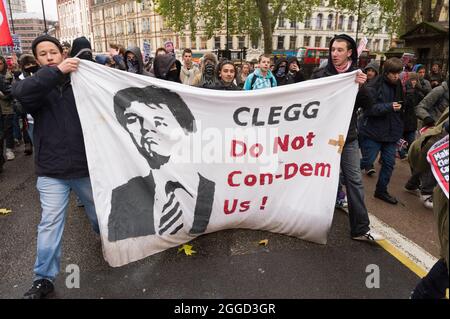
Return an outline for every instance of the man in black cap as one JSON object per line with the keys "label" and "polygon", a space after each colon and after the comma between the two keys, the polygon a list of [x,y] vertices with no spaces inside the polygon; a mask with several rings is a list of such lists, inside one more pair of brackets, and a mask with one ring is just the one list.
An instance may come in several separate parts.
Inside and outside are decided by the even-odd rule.
{"label": "man in black cap", "polygon": [[53,282],[59,271],[61,254],[61,241],[71,188],[83,202],[86,212],[95,232],[99,233],[99,228],[93,198],[81,126],[70,81],[70,73],[77,70],[80,59],[70,58],[64,59],[62,46],[57,39],[47,35],[43,35],[36,38],[32,44],[33,54],[41,67],[34,75],[14,84],[12,91],[13,96],[18,99],[26,112],[32,115],[34,119],[35,163],[37,176],[37,188],[40,194],[42,213],[41,221],[38,227],[37,250],[37,256],[34,268],[34,281],[32,287],[23,296],[27,299],[36,299],[43,298],[54,290]]}
{"label": "man in black cap", "polygon": [[[367,79],[367,75],[361,71],[357,73],[355,80],[360,86],[357,96],[347,136],[341,157],[341,169],[348,199],[348,207],[352,240],[375,241],[384,239],[383,237],[371,230],[369,226],[370,222],[364,200],[364,191],[360,167],[360,161],[359,148],[357,138],[357,112],[358,108],[366,108],[370,103],[370,99],[363,85]],[[357,47],[355,41],[349,36],[345,34],[337,35],[330,41],[328,62],[327,65],[314,71],[312,75],[312,79],[335,75],[350,72],[357,70]]]}
{"label": "man in black cap", "polygon": [[70,57],[78,57],[78,58],[94,62],[91,45],[89,41],[86,37],[82,36],[83,37],[76,38],[73,42],[72,47],[70,53]]}

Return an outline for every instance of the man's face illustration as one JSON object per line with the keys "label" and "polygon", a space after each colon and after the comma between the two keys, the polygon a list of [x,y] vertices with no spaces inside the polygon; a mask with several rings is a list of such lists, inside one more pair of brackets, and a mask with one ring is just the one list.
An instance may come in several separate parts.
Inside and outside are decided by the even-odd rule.
{"label": "man's face illustration", "polygon": [[137,146],[140,147],[140,151],[149,154],[150,157],[155,157],[155,155],[166,156],[170,156],[171,148],[178,141],[171,139],[174,130],[180,130],[181,128],[166,104],[146,104],[134,101],[130,105],[125,111],[126,121],[126,127]]}

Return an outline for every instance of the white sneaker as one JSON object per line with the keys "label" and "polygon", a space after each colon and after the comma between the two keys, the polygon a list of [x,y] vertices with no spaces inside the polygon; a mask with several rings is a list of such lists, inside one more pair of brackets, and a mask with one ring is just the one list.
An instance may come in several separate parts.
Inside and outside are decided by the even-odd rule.
{"label": "white sneaker", "polygon": [[351,238],[355,240],[374,242],[377,241],[379,241],[386,239],[380,234],[372,230],[371,230],[367,232],[367,233],[360,236],[354,237]]}
{"label": "white sneaker", "polygon": [[15,159],[15,155],[13,151],[11,150],[13,149],[7,148],[6,149],[5,155],[7,160],[10,161]]}
{"label": "white sneaker", "polygon": [[420,197],[425,207],[432,210],[433,208],[433,195],[420,195]]}

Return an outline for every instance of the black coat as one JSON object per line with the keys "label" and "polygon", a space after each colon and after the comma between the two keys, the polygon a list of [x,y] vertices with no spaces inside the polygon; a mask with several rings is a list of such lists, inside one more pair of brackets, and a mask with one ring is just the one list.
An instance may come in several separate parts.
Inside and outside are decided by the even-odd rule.
{"label": "black coat", "polygon": [[403,104],[404,110],[404,132],[409,132],[417,130],[417,123],[418,119],[415,113],[415,106],[419,104],[423,97],[424,97],[420,90],[417,86],[413,88],[409,80],[406,84],[406,88],[405,103]]}
{"label": "black coat", "polygon": [[360,134],[373,140],[379,142],[396,142],[403,136],[404,128],[404,105],[399,112],[394,111],[392,105],[394,101],[403,101],[404,104],[403,87],[399,79],[396,84],[390,84],[387,80],[385,76],[380,76],[377,80],[370,83],[367,87],[373,102],[370,108],[364,109],[362,124],[360,127]]}
{"label": "black coat", "polygon": [[13,84],[12,94],[22,105],[25,111],[33,116],[34,120],[33,134],[34,138],[36,172],[38,176],[45,176],[54,178],[65,179],[88,177],[89,175],[84,143],[81,125],[77,110],[69,76],[63,75],[57,67],[44,66],[32,76]]}

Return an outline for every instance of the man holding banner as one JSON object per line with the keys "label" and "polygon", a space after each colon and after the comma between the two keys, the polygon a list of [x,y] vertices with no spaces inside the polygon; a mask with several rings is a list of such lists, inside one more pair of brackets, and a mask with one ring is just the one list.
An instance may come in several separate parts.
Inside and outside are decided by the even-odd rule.
{"label": "man holding banner", "polygon": [[[351,232],[351,237],[356,240],[363,240],[372,241],[383,240],[382,236],[370,230],[368,214],[364,199],[364,192],[359,161],[359,148],[357,138],[357,111],[359,107],[366,108],[370,103],[370,99],[363,85],[367,80],[367,75],[362,72],[357,73],[356,82],[360,84],[360,89],[357,95],[355,104],[346,140],[343,149],[341,159],[341,167],[347,192],[349,216]],[[317,69],[312,75],[312,79],[325,77],[357,70],[357,49],[355,41],[349,36],[345,34],[341,34],[334,37],[330,42],[328,63],[325,67]]]}
{"label": "man holding banner", "polygon": [[60,265],[62,236],[71,188],[77,194],[83,203],[89,219],[95,232],[99,234],[99,228],[93,198],[81,126],[75,103],[73,92],[68,74],[78,68],[79,60],[72,58],[63,60],[63,48],[57,39],[47,35],[43,35],[36,38],[32,44],[32,51],[41,67],[34,75],[14,84],[13,89],[13,94],[21,103],[25,111],[33,116],[34,120],[35,156],[36,172],[38,176],[37,186],[40,196],[42,211],[41,221],[38,227],[37,254],[34,270],[35,275],[32,287],[24,295],[25,299],[42,299],[54,290],[53,282],[59,271]]}

